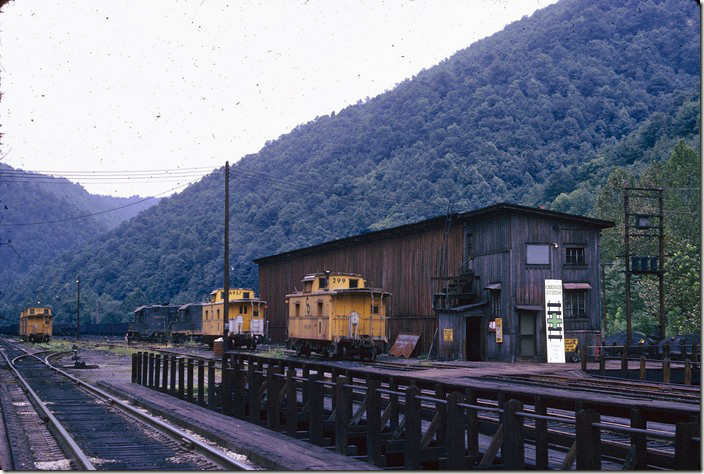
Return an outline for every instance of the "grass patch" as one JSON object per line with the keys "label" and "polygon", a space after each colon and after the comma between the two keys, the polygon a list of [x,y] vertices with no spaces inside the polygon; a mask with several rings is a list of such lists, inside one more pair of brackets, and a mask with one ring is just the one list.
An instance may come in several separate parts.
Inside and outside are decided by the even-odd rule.
{"label": "grass patch", "polygon": [[118,346],[109,346],[104,349],[117,355],[130,356],[135,353],[140,352],[140,349],[130,347]]}
{"label": "grass patch", "polygon": [[268,357],[280,359],[285,359],[289,357],[287,355],[282,348],[271,348],[270,349],[260,354],[261,355],[265,357]]}
{"label": "grass patch", "polygon": [[36,343],[29,346],[42,350],[50,351],[55,352],[60,352],[71,351],[73,346],[73,342],[69,341],[61,340],[53,340],[46,343]]}

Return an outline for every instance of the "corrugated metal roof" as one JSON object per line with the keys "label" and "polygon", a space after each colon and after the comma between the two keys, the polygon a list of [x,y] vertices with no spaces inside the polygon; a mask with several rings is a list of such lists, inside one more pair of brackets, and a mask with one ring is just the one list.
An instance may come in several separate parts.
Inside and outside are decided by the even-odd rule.
{"label": "corrugated metal roof", "polygon": [[[411,234],[430,229],[441,228],[445,225],[447,218],[446,214],[436,217],[404,225],[348,237],[318,244],[312,246],[254,259],[253,262],[257,264],[297,257],[312,254],[331,249],[349,246],[359,243],[396,237],[402,235]],[[466,220],[487,215],[495,215],[512,212],[538,215],[548,218],[556,218],[588,225],[601,229],[615,226],[614,222],[554,211],[507,203],[502,203],[467,212],[450,214],[452,221],[461,220]]]}
{"label": "corrugated metal roof", "polygon": [[563,288],[567,290],[585,289],[590,289],[592,288],[590,284],[585,282],[583,283],[563,283]]}

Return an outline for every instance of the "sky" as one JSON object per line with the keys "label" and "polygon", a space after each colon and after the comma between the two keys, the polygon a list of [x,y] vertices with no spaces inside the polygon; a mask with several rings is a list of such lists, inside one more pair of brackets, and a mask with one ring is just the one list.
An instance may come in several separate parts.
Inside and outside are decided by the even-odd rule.
{"label": "sky", "polygon": [[91,193],[119,196],[168,195],[215,168],[254,152],[301,124],[380,94],[458,51],[557,0],[369,0],[233,1],[200,0],[190,1],[158,0],[143,1],[65,0],[58,2],[12,1],[0,13],[0,133],[0,161],[14,167],[65,177],[82,184]]}

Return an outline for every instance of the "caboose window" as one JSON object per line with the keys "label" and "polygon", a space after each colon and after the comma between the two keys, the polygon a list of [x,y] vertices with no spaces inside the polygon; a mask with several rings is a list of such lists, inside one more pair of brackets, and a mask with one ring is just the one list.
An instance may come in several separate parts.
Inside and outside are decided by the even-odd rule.
{"label": "caboose window", "polygon": [[318,317],[322,317],[323,311],[323,304],[322,302],[318,302],[317,305],[317,315]]}
{"label": "caboose window", "polygon": [[300,303],[296,302],[294,306],[295,306],[295,317],[299,317],[300,315]]}
{"label": "caboose window", "polygon": [[371,314],[379,314],[379,305],[371,305]]}
{"label": "caboose window", "polygon": [[322,289],[327,287],[327,280],[325,277],[321,277],[320,279],[319,277],[319,288],[321,288]]}
{"label": "caboose window", "polygon": [[248,312],[248,308],[249,307],[245,306],[241,308],[241,313],[243,314],[247,314]]}
{"label": "caboose window", "polygon": [[35,313],[34,309],[30,309],[30,314],[32,315],[36,314]]}
{"label": "caboose window", "polygon": [[350,279],[349,282],[349,288],[358,288],[358,280],[356,279]]}
{"label": "caboose window", "polygon": [[49,314],[49,310],[48,309],[44,309],[44,314],[47,315]]}
{"label": "caboose window", "polygon": [[242,297],[244,299],[250,299],[250,293],[248,292],[243,292]]}
{"label": "caboose window", "polygon": [[253,317],[258,317],[259,315],[259,311],[255,309],[254,311],[253,309]]}

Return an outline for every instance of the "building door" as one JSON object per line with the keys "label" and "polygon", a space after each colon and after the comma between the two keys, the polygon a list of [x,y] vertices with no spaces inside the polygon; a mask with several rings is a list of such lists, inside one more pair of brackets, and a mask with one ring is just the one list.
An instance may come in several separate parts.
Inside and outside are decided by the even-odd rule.
{"label": "building door", "polygon": [[482,317],[470,317],[465,318],[466,324],[466,349],[465,360],[472,361],[478,361],[482,360],[481,331],[481,325]]}
{"label": "building door", "polygon": [[537,353],[536,348],[536,312],[532,312],[520,311],[519,316],[520,344],[520,357],[524,359],[531,359],[535,358]]}

